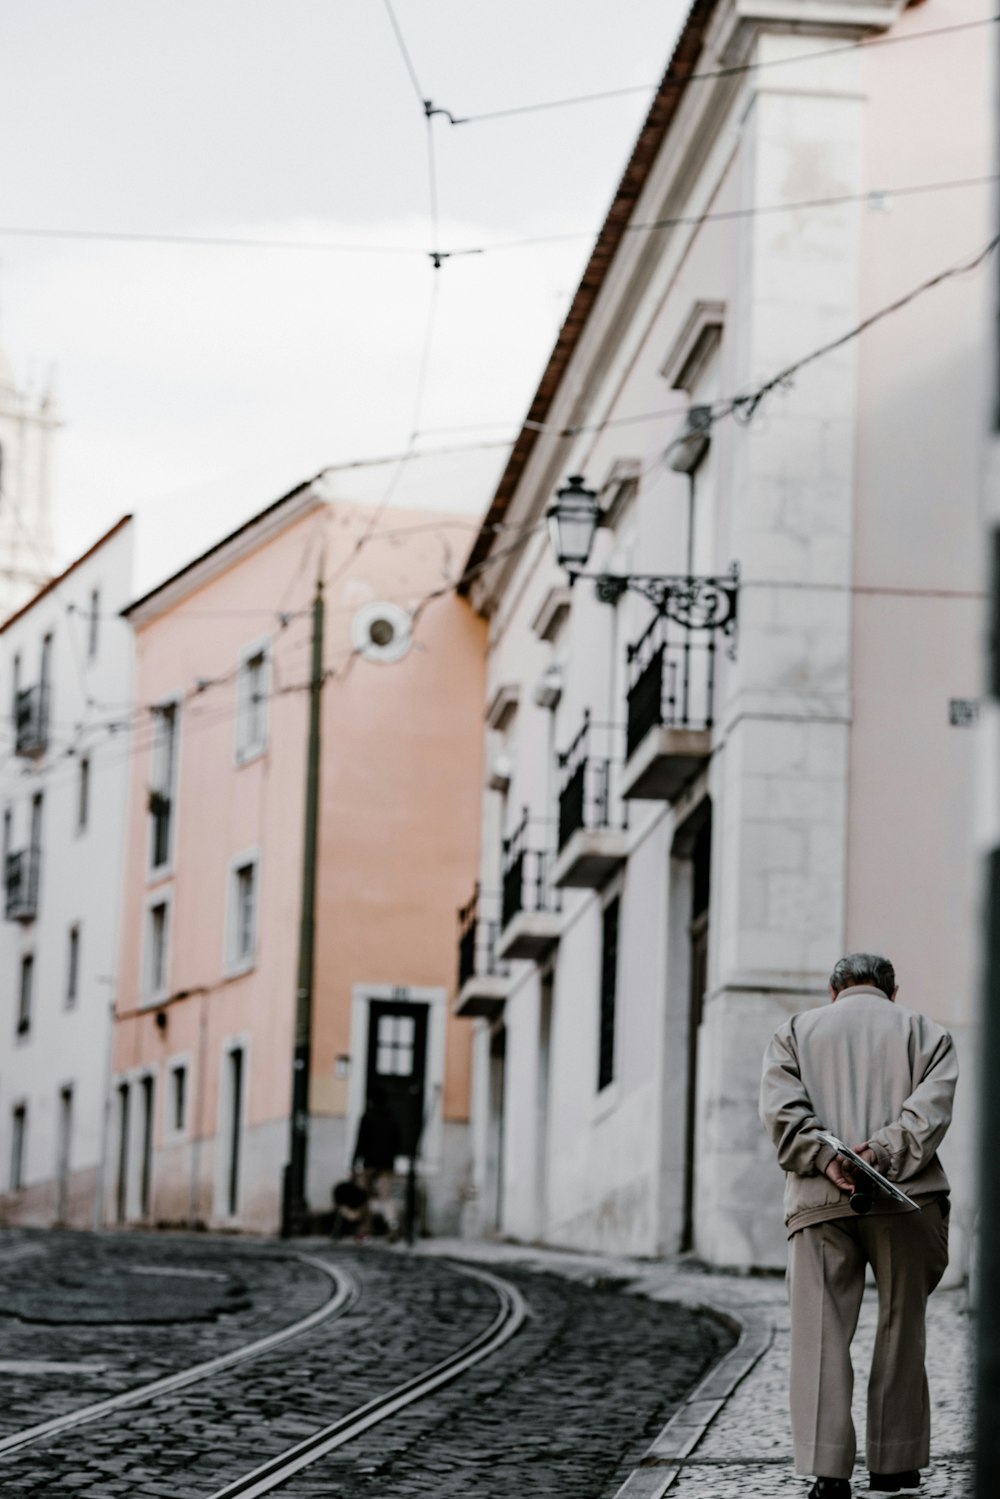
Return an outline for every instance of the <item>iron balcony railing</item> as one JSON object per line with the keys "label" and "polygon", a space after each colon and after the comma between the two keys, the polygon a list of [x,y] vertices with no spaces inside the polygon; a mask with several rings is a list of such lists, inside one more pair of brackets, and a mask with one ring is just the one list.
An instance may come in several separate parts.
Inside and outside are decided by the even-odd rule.
{"label": "iron balcony railing", "polygon": [[32,757],[44,753],[48,740],[48,686],[43,682],[30,687],[21,689],[16,693],[14,708],[15,732],[15,749],[18,756]]}
{"label": "iron balcony railing", "polygon": [[29,847],[16,852],[8,853],[5,862],[5,914],[7,919],[23,921],[33,920],[37,914],[40,864],[40,850],[36,847]]}
{"label": "iron balcony railing", "polygon": [[506,928],[516,915],[523,911],[538,913],[549,912],[554,913],[560,911],[560,894],[551,884],[551,873],[554,856],[549,849],[528,844],[532,824],[526,807],[520,823],[512,835],[504,840],[501,903],[501,929]]}
{"label": "iron balcony railing", "polygon": [[[610,754],[595,754],[596,726],[592,723],[590,711],[586,710],[581,728],[568,749],[558,754],[558,765],[562,776],[558,804],[558,850],[562,851],[577,830],[620,829],[627,827],[627,807],[618,798],[616,781],[620,767]],[[606,728],[603,737],[608,738],[610,733]]]}
{"label": "iron balcony railing", "polygon": [[738,575],[735,568],[727,577],[687,577],[663,579],[654,601],[658,610],[639,640],[627,649],[628,673],[626,755],[629,759],[650,730],[657,727],[709,729],[713,723],[716,659],[719,637],[734,638],[737,617]]}
{"label": "iron balcony railing", "polygon": [[487,903],[477,884],[469,902],[459,910],[458,985],[459,994],[469,979],[503,975],[507,969],[496,957],[496,945],[500,930],[500,922],[498,916],[491,919],[484,915],[484,907]]}

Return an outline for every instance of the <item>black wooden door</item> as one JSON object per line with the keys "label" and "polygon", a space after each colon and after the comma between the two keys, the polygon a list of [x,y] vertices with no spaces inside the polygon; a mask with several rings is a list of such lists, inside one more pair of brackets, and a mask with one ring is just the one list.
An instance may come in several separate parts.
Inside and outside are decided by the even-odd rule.
{"label": "black wooden door", "polygon": [[400,1153],[408,1157],[416,1153],[422,1128],[426,1059],[428,1008],[426,1004],[387,1000],[370,1002],[367,1072],[367,1100],[384,1104],[397,1123],[400,1135]]}

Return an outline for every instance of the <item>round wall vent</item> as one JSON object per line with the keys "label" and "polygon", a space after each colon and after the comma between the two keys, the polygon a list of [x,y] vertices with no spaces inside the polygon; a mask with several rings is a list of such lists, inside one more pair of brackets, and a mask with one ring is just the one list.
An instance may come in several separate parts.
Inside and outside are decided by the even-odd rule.
{"label": "round wall vent", "polygon": [[398,605],[384,602],[373,602],[361,608],[354,617],[352,624],[352,641],[355,649],[367,660],[385,663],[397,661],[406,654],[412,643],[411,618],[407,611]]}

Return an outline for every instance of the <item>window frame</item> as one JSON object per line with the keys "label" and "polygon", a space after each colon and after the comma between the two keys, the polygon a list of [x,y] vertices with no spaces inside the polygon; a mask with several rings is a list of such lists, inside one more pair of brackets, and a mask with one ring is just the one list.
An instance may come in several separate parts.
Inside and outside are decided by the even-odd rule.
{"label": "window frame", "polygon": [[[146,899],[141,963],[140,1008],[155,1007],[167,998],[170,988],[171,950],[173,906],[173,890],[168,888],[155,891]],[[163,981],[159,987],[154,989],[151,982],[152,976],[151,966],[152,958],[153,912],[161,906],[165,908],[163,952]]]}
{"label": "window frame", "polygon": [[[163,1092],[163,1137],[166,1142],[177,1143],[188,1138],[191,1130],[193,1096],[192,1089],[193,1060],[190,1053],[185,1052],[170,1057],[166,1064],[166,1077]],[[176,1122],[177,1074],[184,1074],[184,1119],[179,1127]]]}
{"label": "window frame", "polygon": [[99,614],[101,593],[99,585],[91,588],[88,615],[87,650],[87,661],[95,661],[98,653],[99,645]]}
{"label": "window frame", "polygon": [[[36,974],[34,949],[20,954],[16,1026],[15,1031],[17,1041],[21,1042],[31,1035]],[[26,973],[29,977],[26,985],[25,979]],[[24,1003],[27,994],[27,1004]]]}
{"label": "window frame", "polygon": [[[245,646],[240,652],[236,683],[236,705],[234,739],[234,763],[239,767],[249,764],[266,753],[269,739],[269,718],[268,707],[270,690],[272,659],[271,652],[272,642],[270,636],[263,636]],[[259,657],[261,661],[262,688],[259,736],[252,739],[245,737],[245,730],[249,720],[248,708],[251,698],[246,691],[245,682],[249,669]]]}
{"label": "window frame", "polygon": [[[232,857],[228,863],[223,963],[225,976],[238,977],[250,972],[256,967],[259,942],[261,894],[261,860],[259,847],[254,847]],[[236,949],[240,926],[239,875],[247,868],[253,868],[252,938],[249,952],[241,954]]]}
{"label": "window frame", "polygon": [[21,1192],[25,1189],[28,1119],[28,1100],[23,1098],[13,1104],[11,1112],[12,1131],[9,1164],[9,1189],[11,1193]]}
{"label": "window frame", "polygon": [[92,762],[90,754],[85,754],[79,757],[78,765],[75,832],[78,837],[89,829],[92,784],[91,780]]}
{"label": "window frame", "polygon": [[[156,842],[156,818],[151,806],[147,809],[148,829],[147,869],[149,881],[160,881],[173,873],[176,852],[179,772],[182,718],[182,697],[178,693],[158,700],[151,710],[155,725],[157,716],[172,710],[174,725],[169,787],[167,793],[170,804],[165,856],[162,862],[155,862]],[[149,753],[149,797],[164,789],[155,784],[156,760],[159,742],[155,731]]]}
{"label": "window frame", "polygon": [[82,922],[78,919],[70,923],[67,934],[68,938],[66,980],[64,1003],[65,1009],[74,1009],[78,1006],[80,995],[80,970],[82,927]]}

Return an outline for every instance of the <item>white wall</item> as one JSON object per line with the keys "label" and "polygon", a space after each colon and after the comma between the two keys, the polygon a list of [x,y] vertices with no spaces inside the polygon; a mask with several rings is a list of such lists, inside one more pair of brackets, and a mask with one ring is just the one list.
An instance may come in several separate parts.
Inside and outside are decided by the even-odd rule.
{"label": "white wall", "polygon": [[[0,715],[4,753],[0,762],[0,813],[11,811],[12,851],[28,845],[33,796],[42,793],[41,878],[36,921],[0,920],[0,1213],[7,1221],[54,1222],[57,1208],[56,1161],[60,1089],[73,1086],[73,1115],[67,1219],[84,1227],[94,1224],[98,1172],[102,1158],[105,1096],[109,1069],[110,1017],[117,952],[121,866],[130,752],[131,629],[118,615],[130,595],[133,537],[129,521],[0,633]],[[15,755],[11,711],[14,657],[20,655],[23,686],[37,681],[42,639],[52,634],[49,742],[45,755],[35,762]],[[25,1190],[10,1194],[11,1110],[22,1101],[28,1109]],[[20,965],[26,952],[34,956],[34,992],[29,1032],[16,1035]],[[80,928],[80,963],[75,1004],[67,1004],[68,933],[74,923]],[[89,808],[86,828],[77,828],[82,759],[89,760]],[[96,655],[89,656],[89,611],[93,589],[100,593]]]}
{"label": "white wall", "polygon": [[[988,280],[965,280],[816,362],[766,401],[749,426],[721,419],[712,430],[712,567],[741,564],[740,621],[735,662],[720,659],[712,756],[704,783],[674,808],[633,803],[622,895],[615,1085],[596,1095],[601,897],[568,891],[555,961],[546,1201],[537,1206],[538,971],[516,964],[504,1017],[507,1039],[504,1231],[581,1247],[654,1254],[678,1248],[683,1199],[690,869],[670,851],[699,797],[711,793],[713,834],[708,991],[698,1050],[695,1249],[714,1264],[783,1264],[780,1173],[756,1115],[760,1060],[770,1032],[791,1012],[824,1001],[828,971],[844,949],[873,946],[894,958],[914,1004],[954,1028],[967,1055],[973,979],[975,889],[968,856],[974,735],[948,726],[948,697],[976,697],[980,582],[972,475],[986,377],[979,345]],[[739,394],[840,335],[902,290],[985,244],[987,195],[898,200],[889,216],[863,197],[873,187],[921,180],[929,138],[939,179],[988,164],[987,65],[972,37],[946,75],[955,90],[966,69],[983,70],[982,109],[939,95],[920,130],[898,131],[924,68],[894,69],[885,48],[748,73],[688,92],[634,214],[640,220],[831,198],[853,201],[691,226],[623,242],[547,418],[553,427],[615,423],[573,439],[538,439],[505,518],[529,526],[572,471],[599,487],[623,460],[641,469],[638,496],[613,533],[599,535],[592,567],[655,573],[684,570],[688,483],[657,460],[682,423],[687,398],[660,374],[697,302],[721,304],[723,330],[715,378],[722,396]],[[530,692],[552,648],[536,640],[529,625],[548,588],[561,581],[542,536],[476,592],[491,619],[490,686],[520,685],[511,814],[527,801],[540,824],[556,815],[542,714]],[[612,610],[579,583],[558,652],[567,666],[552,742],[568,744],[587,705],[597,720],[625,719],[624,646],[643,630],[650,606],[631,595]],[[747,56],[766,64],[817,51],[815,37],[780,32],[746,33]],[[969,1185],[960,1161],[971,1115],[972,1078],[966,1080],[948,1164],[954,1175],[958,1226],[968,1217]],[[724,2],[714,20],[716,50],[744,24]],[[482,1027],[475,1108],[484,1108],[487,1037]],[[497,887],[497,850],[486,841],[483,885]],[[484,1180],[485,1129],[477,1122],[477,1180]],[[901,31],[931,24],[914,8],[897,22]],[[936,9],[934,25],[961,14],[949,2]],[[661,424],[628,422],[661,408]]]}

